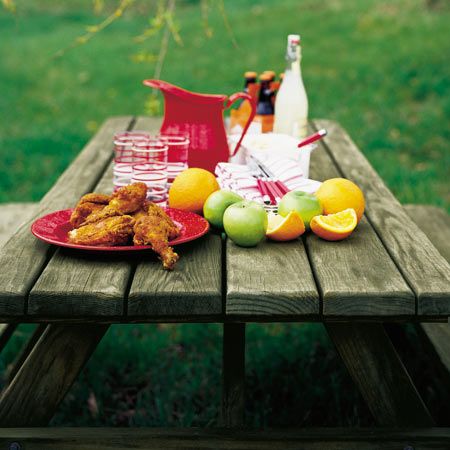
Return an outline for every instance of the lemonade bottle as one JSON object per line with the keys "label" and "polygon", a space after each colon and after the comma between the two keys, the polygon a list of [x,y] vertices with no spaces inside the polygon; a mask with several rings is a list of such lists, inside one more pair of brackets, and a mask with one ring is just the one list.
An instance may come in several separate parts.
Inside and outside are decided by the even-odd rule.
{"label": "lemonade bottle", "polygon": [[301,56],[300,35],[289,35],[287,41],[287,50],[286,55],[287,65],[284,76],[276,97],[275,106],[274,132],[290,135],[297,138],[301,138],[307,136],[308,100],[302,78],[300,64]]}

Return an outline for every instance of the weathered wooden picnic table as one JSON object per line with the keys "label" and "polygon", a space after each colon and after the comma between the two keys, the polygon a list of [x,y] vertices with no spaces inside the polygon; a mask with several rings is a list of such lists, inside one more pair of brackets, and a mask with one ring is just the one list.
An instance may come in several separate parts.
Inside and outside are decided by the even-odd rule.
{"label": "weathered wooden picnic table", "polygon": [[[12,379],[0,397],[0,443],[23,442],[27,448],[91,448],[94,441],[97,448],[120,448],[121,439],[144,448],[196,448],[277,448],[277,439],[284,440],[283,448],[298,448],[298,442],[305,440],[312,444],[308,448],[374,448],[374,442],[387,442],[394,446],[433,443],[433,448],[450,448],[449,429],[421,429],[433,426],[433,421],[383,327],[383,322],[446,322],[450,314],[450,269],[447,262],[410,218],[347,134],[336,122],[315,119],[310,125],[312,129],[328,128],[329,135],[312,155],[311,177],[319,180],[343,176],[355,181],[364,191],[367,203],[365,216],[351,237],[341,243],[326,242],[309,233],[302,240],[286,243],[266,242],[252,249],[240,248],[219,234],[212,233],[179,248],[181,258],[174,272],[165,272],[154,255],[115,256],[95,254],[53,247],[38,240],[29,232],[32,220],[47,213],[72,206],[87,191],[109,192],[112,187],[112,137],[115,131],[126,129],[157,130],[161,120],[142,117],[113,117],[106,122],[42,200],[33,219],[23,225],[0,252],[0,322],[12,324],[31,322],[41,324],[14,369]],[[253,434],[249,432],[176,431],[146,430],[140,434],[112,431],[62,431],[24,428],[45,426],[111,323],[185,322],[223,322],[223,381],[222,426],[239,428],[244,422],[245,322],[322,321],[378,424],[387,427],[415,427],[416,431],[332,431]]]}

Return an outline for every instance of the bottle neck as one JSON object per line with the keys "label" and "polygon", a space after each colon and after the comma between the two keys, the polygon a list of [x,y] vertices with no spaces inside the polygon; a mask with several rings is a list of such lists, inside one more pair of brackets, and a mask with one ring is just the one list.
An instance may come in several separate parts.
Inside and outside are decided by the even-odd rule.
{"label": "bottle neck", "polygon": [[273,94],[270,88],[270,81],[262,81],[261,83],[258,101],[257,106],[257,114],[262,115],[270,115],[274,114],[274,110],[272,102],[272,98]]}
{"label": "bottle neck", "polygon": [[256,83],[256,78],[247,78],[245,79],[244,88],[244,92],[248,93],[249,89],[249,85],[252,84]]}
{"label": "bottle neck", "polygon": [[299,44],[294,47],[288,48],[286,55],[287,64],[286,69],[286,71],[290,71],[291,72],[300,74],[301,72],[300,62],[301,60],[301,50]]}

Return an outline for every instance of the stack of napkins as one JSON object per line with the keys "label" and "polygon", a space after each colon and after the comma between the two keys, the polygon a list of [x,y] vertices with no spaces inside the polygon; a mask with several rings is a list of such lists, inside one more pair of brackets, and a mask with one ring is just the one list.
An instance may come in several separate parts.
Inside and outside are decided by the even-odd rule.
{"label": "stack of napkins", "polygon": [[[255,165],[255,171],[251,166],[229,163],[218,163],[215,170],[216,177],[221,188],[233,191],[248,200],[263,202],[262,197],[258,189],[256,178],[258,171]],[[264,161],[264,165],[275,179],[282,181],[289,190],[298,190],[314,194],[322,183],[310,179],[304,178],[299,162],[287,158],[271,157]]]}

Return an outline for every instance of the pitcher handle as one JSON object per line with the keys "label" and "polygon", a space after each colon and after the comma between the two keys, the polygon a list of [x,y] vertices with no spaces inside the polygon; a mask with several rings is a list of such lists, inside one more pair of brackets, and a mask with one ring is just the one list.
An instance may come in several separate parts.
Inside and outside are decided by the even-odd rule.
{"label": "pitcher handle", "polygon": [[236,100],[241,99],[249,101],[251,107],[251,111],[250,116],[244,128],[240,138],[231,156],[235,156],[248,129],[256,114],[256,105],[252,97],[248,94],[243,92],[239,92],[230,96],[225,104],[224,109],[229,108]]}

